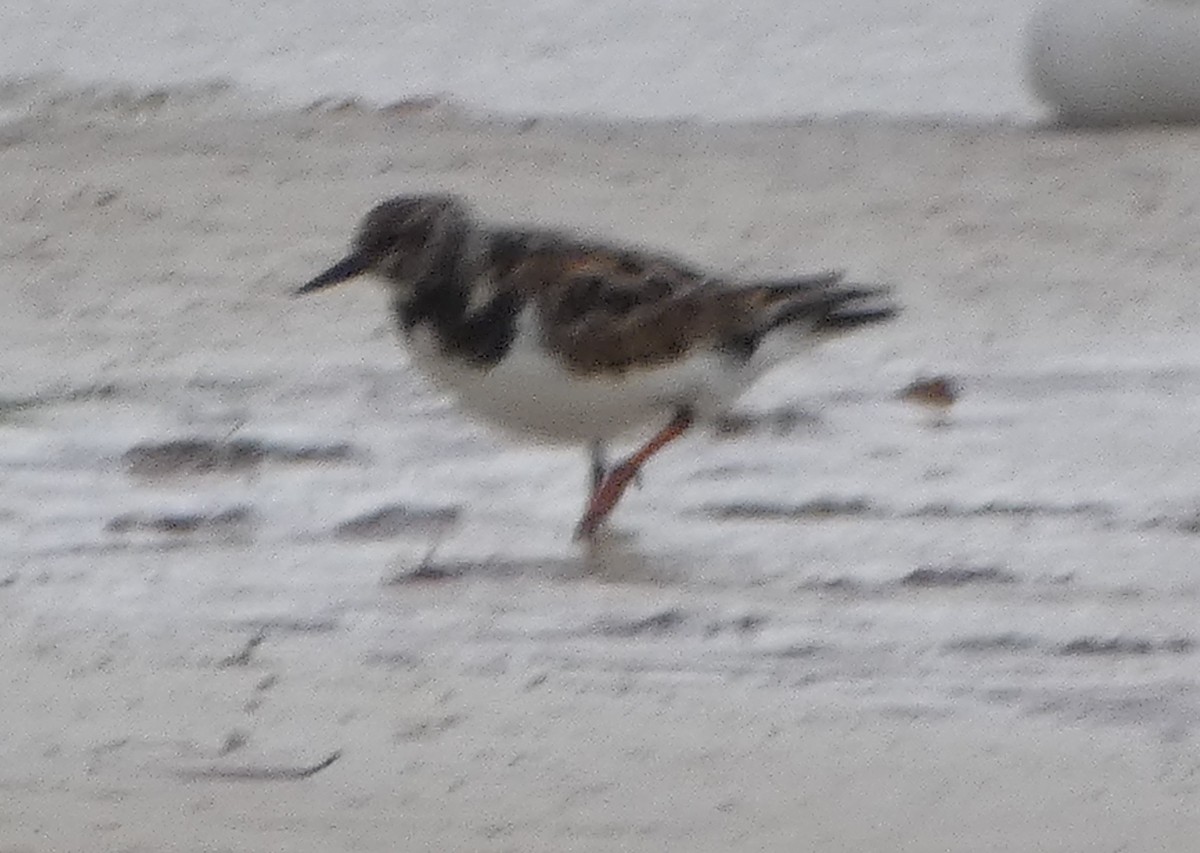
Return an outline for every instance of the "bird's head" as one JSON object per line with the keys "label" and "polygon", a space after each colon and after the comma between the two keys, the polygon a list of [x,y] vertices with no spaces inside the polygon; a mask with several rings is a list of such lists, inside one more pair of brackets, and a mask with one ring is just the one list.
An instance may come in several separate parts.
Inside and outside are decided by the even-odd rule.
{"label": "bird's head", "polygon": [[362,219],[349,254],[295,291],[295,295],[303,295],[341,283],[365,274],[378,274],[395,287],[410,287],[421,276],[428,273],[447,240],[460,233],[467,222],[469,213],[464,202],[452,195],[412,195],[392,198],[377,205]]}

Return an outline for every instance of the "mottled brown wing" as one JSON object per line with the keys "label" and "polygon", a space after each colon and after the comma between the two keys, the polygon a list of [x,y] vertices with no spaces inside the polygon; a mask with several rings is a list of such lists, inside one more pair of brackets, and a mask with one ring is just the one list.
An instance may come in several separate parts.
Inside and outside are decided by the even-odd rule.
{"label": "mottled brown wing", "polygon": [[511,282],[538,306],[545,343],[575,372],[586,375],[623,372],[664,364],[682,357],[695,346],[713,343],[722,325],[721,305],[710,297],[721,285],[702,273],[663,257],[604,247],[561,245],[530,254],[512,273]]}

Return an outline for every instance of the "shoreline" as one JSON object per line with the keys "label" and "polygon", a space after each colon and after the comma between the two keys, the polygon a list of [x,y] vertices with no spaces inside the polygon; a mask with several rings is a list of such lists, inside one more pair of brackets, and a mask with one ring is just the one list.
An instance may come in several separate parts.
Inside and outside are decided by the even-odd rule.
{"label": "shoreline", "polygon": [[825,111],[746,118],[708,118],[699,114],[632,116],[563,111],[521,112],[490,111],[487,107],[435,92],[392,100],[374,100],[351,93],[330,93],[307,99],[290,100],[246,87],[227,77],[163,84],[139,84],[120,80],[96,81],[75,80],[54,73],[0,78],[0,105],[25,93],[35,96],[24,101],[29,107],[45,99],[57,104],[77,99],[85,110],[158,111],[165,106],[184,107],[226,105],[229,113],[215,113],[214,117],[280,117],[293,114],[334,114],[346,111],[368,114],[403,116],[425,113],[449,115],[465,123],[517,127],[533,122],[564,126],[593,127],[733,129],[784,129],[824,123],[858,123],[937,128],[988,129],[1054,129],[1054,119],[1049,114],[978,116],[948,112],[886,113],[867,110]]}

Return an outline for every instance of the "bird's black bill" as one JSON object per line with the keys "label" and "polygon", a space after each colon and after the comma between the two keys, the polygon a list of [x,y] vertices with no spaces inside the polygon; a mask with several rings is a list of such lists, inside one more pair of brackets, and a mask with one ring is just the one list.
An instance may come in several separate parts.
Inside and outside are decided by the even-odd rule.
{"label": "bird's black bill", "polygon": [[320,274],[295,291],[294,295],[298,296],[310,293],[341,283],[366,272],[369,265],[361,255],[352,254]]}

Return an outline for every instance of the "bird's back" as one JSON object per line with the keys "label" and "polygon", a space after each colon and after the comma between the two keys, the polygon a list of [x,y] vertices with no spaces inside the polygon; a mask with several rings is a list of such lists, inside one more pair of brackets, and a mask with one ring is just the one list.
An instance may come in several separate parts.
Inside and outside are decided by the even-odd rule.
{"label": "bird's back", "polygon": [[782,326],[794,324],[819,334],[837,332],[887,319],[894,313],[886,288],[845,284],[840,273],[830,272],[778,281],[741,282],[709,273],[665,254],[591,240],[560,231],[528,229],[498,229],[487,232],[487,251],[478,256],[483,264],[471,277],[491,294],[476,301],[509,297],[532,311],[542,344],[570,371],[583,376],[613,374],[658,367],[681,359],[699,349],[720,351],[732,358],[750,359],[765,336]]}

